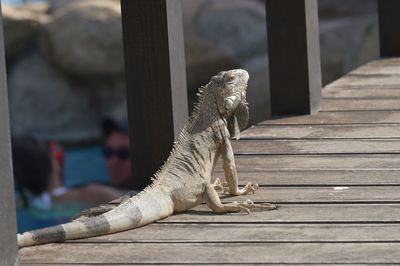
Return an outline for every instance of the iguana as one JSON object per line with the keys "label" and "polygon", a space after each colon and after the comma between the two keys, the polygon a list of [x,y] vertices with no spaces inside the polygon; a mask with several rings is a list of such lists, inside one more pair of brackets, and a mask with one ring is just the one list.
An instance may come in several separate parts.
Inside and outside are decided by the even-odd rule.
{"label": "iguana", "polygon": [[[226,190],[232,195],[241,195],[249,193],[254,193],[259,185],[249,183],[239,190],[233,152],[230,140],[232,138],[238,139],[240,135],[240,130],[246,127],[249,115],[246,99],[246,92],[249,76],[246,70],[237,69],[228,71],[223,71],[212,77],[210,82],[198,91],[199,100],[189,120],[181,132],[168,158],[162,167],[156,172],[150,185],[137,195],[130,197],[115,208],[102,214],[84,219],[78,219],[68,223],[18,234],[18,243],[19,247],[83,238],[123,231],[139,227],[169,216],[176,212],[181,212],[189,209],[205,201],[208,206],[216,213],[243,211],[249,212],[254,208],[260,208],[268,210],[276,208],[273,204],[254,204],[250,199],[243,202],[221,203],[217,190],[218,188]],[[222,156],[226,183],[218,182],[212,185],[211,180],[212,172],[220,156]]]}

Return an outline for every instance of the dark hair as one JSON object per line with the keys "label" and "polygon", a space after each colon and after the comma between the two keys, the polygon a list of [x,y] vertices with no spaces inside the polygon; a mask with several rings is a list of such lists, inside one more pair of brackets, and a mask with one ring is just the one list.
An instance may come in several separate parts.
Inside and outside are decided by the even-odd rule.
{"label": "dark hair", "polygon": [[109,117],[105,118],[102,122],[101,127],[103,133],[105,137],[108,137],[112,132],[116,132],[128,134],[129,132],[128,120],[126,116],[123,117],[118,119],[116,119]]}
{"label": "dark hair", "polygon": [[39,141],[32,137],[26,136],[12,137],[12,154],[14,178],[16,187],[19,191],[28,190],[34,194],[39,195],[46,190],[50,179],[53,168],[50,152],[47,144]]}

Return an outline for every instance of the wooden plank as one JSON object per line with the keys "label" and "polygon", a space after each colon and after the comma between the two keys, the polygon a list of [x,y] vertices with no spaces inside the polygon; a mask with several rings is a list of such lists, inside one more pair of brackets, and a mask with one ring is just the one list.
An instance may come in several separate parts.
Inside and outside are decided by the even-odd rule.
{"label": "wooden plank", "polygon": [[[352,170],[400,170],[400,155],[361,155],[355,154],[353,155],[285,155],[243,156],[239,155],[235,157],[237,172],[257,172],[271,170]],[[222,169],[222,163],[215,168],[220,170]]]}
{"label": "wooden plank", "polygon": [[[400,117],[397,112],[382,110],[384,106],[396,107],[396,99],[382,100],[365,99],[359,100],[323,99],[332,107],[342,112],[325,112],[308,117],[286,118],[264,122],[243,132],[241,140],[233,143],[236,154],[236,161],[241,186],[249,181],[258,182],[262,187],[253,195],[223,198],[223,202],[240,201],[249,198],[257,202],[276,202],[280,208],[271,212],[254,211],[250,214],[238,213],[215,215],[204,203],[182,214],[178,214],[145,227],[117,234],[66,243],[22,249],[20,253],[22,261],[25,265],[115,264],[192,264],[196,263],[211,264],[274,264],[295,263],[303,265],[316,264],[400,264],[400,199],[398,192],[400,185],[400,157],[399,152],[400,130]],[[373,62],[368,65],[369,76],[364,73],[351,73],[351,79],[368,80],[369,85],[347,85],[333,89],[339,91],[355,91],[364,97],[375,89],[386,95],[400,90],[400,86],[391,83],[397,67],[400,67],[400,58]],[[223,171],[220,163],[212,176],[223,177]],[[350,107],[359,108],[363,111],[346,112]],[[378,83],[380,79],[389,84],[373,84],[374,78]],[[371,72],[386,67],[388,72]],[[373,107],[381,111],[365,111]]]}
{"label": "wooden plank", "polygon": [[378,0],[378,9],[380,45],[380,55],[383,57],[387,57],[400,56],[400,38],[398,33],[395,29],[400,25],[400,19],[398,13],[400,10],[400,5],[399,1],[393,0]]}
{"label": "wooden plank", "polygon": [[277,210],[269,211],[265,212],[261,211],[252,211],[249,215],[242,213],[234,213],[219,215],[215,214],[205,205],[201,205],[184,213],[174,215],[158,222],[159,223],[254,223],[285,224],[302,223],[300,224],[317,223],[325,223],[329,224],[338,223],[396,223],[400,223],[400,204],[338,204],[330,203],[328,204],[279,204]]}
{"label": "wooden plank", "polygon": [[[342,99],[340,98],[325,98],[322,102],[321,107],[321,111],[362,111],[383,110],[400,111],[400,99],[366,99],[362,98],[354,100],[353,98]],[[400,96],[400,91],[398,95]]]}
{"label": "wooden plank", "polygon": [[366,77],[364,78],[374,77],[374,75],[399,75],[400,71],[400,64],[398,65],[385,65],[381,64],[380,66],[374,66],[373,63],[368,63],[348,73],[351,74],[363,75]]}
{"label": "wooden plank", "polygon": [[14,188],[13,180],[10,135],[10,128],[6,76],[6,67],[4,47],[3,25],[1,7],[0,8],[0,265],[17,265],[17,261],[16,224]]}
{"label": "wooden plank", "polygon": [[278,204],[297,203],[305,204],[326,203],[342,203],[346,204],[353,203],[400,203],[400,198],[398,195],[399,186],[317,186],[304,186],[303,187],[287,186],[281,187],[277,186],[269,187],[265,186],[261,187],[254,193],[238,196],[232,196],[228,194],[220,193],[221,202],[244,201],[249,199],[255,202],[270,202]]}
{"label": "wooden plank", "polygon": [[400,76],[395,74],[390,75],[372,74],[367,75],[353,74],[348,74],[333,82],[324,87],[324,89],[337,87],[358,86],[377,86],[378,89],[381,86],[391,86],[396,87],[400,86]]}
{"label": "wooden plank", "polygon": [[[207,263],[207,265],[213,266],[220,265],[229,266],[238,265],[235,263],[228,263],[222,262],[220,263]],[[47,263],[44,265],[49,266],[66,266],[77,265],[68,263],[67,264],[63,263]],[[42,266],[44,264],[32,263],[24,263],[23,265],[31,266],[34,265],[38,265]],[[325,263],[322,265],[327,266],[338,266],[338,264],[336,263]],[[285,265],[295,265],[293,264],[279,264],[269,263],[268,265],[276,266]],[[171,265],[179,266],[188,265],[188,263],[175,263]],[[385,263],[380,265],[391,266],[398,266],[398,264],[388,263]],[[360,266],[360,264],[355,264],[351,263],[345,264],[348,266]],[[259,265],[259,263],[246,263],[246,265]],[[82,264],[78,264],[84,266],[93,265],[93,264],[84,263]],[[168,264],[158,263],[156,265],[170,265],[172,264]],[[370,264],[361,264],[362,265],[377,265],[373,263]],[[139,264],[134,264],[130,263],[132,264],[123,264],[126,265],[141,265]],[[153,265],[155,264],[147,264],[149,265]],[[99,265],[103,265],[105,264],[101,264]],[[104,265],[108,265],[110,264],[106,264]]]}
{"label": "wooden plank", "polygon": [[180,0],[143,0],[137,1],[121,0],[126,70],[127,88],[128,117],[130,128],[132,171],[136,188],[142,188],[150,182],[150,178],[168,156],[173,143],[187,119],[188,113],[184,50],[181,5]]}
{"label": "wooden plank", "polygon": [[360,140],[339,139],[335,140],[329,139],[323,140],[242,140],[233,142],[233,147],[235,154],[242,155],[259,155],[263,154],[267,155],[280,154],[339,154],[343,153],[362,154],[385,153],[393,153],[400,154],[400,139],[394,140],[389,139],[385,140],[366,139]]}
{"label": "wooden plank", "polygon": [[371,125],[367,124],[361,125],[353,125],[349,124],[347,125],[294,125],[288,126],[270,125],[254,126],[241,133],[241,140],[250,139],[344,139],[348,138],[355,139],[377,139],[400,138],[400,125],[387,124]]}
{"label": "wooden plank", "polygon": [[[356,89],[348,88],[344,90],[338,90],[330,88],[331,89],[325,89],[323,93],[324,98],[343,98],[358,99],[353,102],[364,99],[366,100],[373,99],[396,99],[399,101],[400,97],[400,89],[391,89],[379,88],[381,89],[374,88]],[[400,105],[399,102],[397,104],[397,109]]]}
{"label": "wooden plank", "polygon": [[398,186],[364,186],[360,187],[354,186],[325,186],[321,187],[315,186],[310,187],[260,187],[255,194],[238,196],[233,197],[228,195],[222,196],[222,200],[226,202],[235,201],[245,201],[246,199],[250,199],[255,202],[289,203],[338,203],[342,202],[349,203],[374,203],[383,202],[400,203],[399,188]]}
{"label": "wooden plank", "polygon": [[389,58],[383,58],[375,60],[371,60],[373,61],[367,63],[366,65],[369,66],[379,68],[394,66],[400,66],[400,58],[398,57],[391,57]]}
{"label": "wooden plank", "polygon": [[389,124],[400,124],[400,112],[394,111],[355,111],[353,112],[323,112],[312,115],[291,117],[269,120],[259,123],[259,125],[306,125],[323,124],[328,125],[333,124],[337,124],[341,125],[346,124]]}
{"label": "wooden plank", "polygon": [[[298,170],[293,171],[282,169],[274,171],[266,170],[258,172],[246,172],[242,171],[238,172],[239,180],[239,185],[244,185],[248,182],[253,182],[257,183],[261,186],[307,186],[320,185],[343,186],[366,185],[400,185],[400,171],[396,170],[326,170]],[[218,171],[215,171],[213,175],[215,177],[223,178],[224,174],[222,170]]]}
{"label": "wooden plank", "polygon": [[398,85],[393,85],[375,84],[373,85],[345,85],[334,87],[330,87],[332,86],[328,85],[325,87],[324,87],[323,91],[336,90],[346,90],[350,89],[357,90],[370,89],[374,89],[381,90],[379,89],[392,90],[399,90],[400,88],[400,86]]}
{"label": "wooden plank", "polygon": [[266,3],[266,11],[267,15],[269,60],[271,107],[272,115],[303,114],[308,114],[317,111],[319,107],[321,94],[321,77],[319,43],[318,12],[317,0],[299,0],[295,1],[287,0],[268,0]]}
{"label": "wooden plank", "polygon": [[81,243],[185,243],[205,243],[228,242],[266,242],[270,243],[279,242],[369,242],[400,242],[400,224],[290,224],[244,224],[240,223],[234,224],[192,224],[188,223],[176,224],[155,223],[137,229],[108,235],[73,241],[68,242]]}
{"label": "wooden plank", "polygon": [[[77,265],[68,263],[67,264],[63,263],[47,263],[44,265],[49,266],[66,266]],[[226,266],[231,265],[238,265],[235,263],[227,263],[221,262],[223,263],[208,263],[206,264],[211,266],[216,265],[222,265]],[[22,264],[27,266],[32,265],[38,265],[42,266],[44,264],[30,263],[26,263]],[[328,263],[325,263],[322,265],[327,266],[338,266],[337,262],[332,264]],[[175,263],[171,265],[173,265],[177,266],[188,265],[188,263]],[[386,263],[382,265],[389,266],[398,266],[398,264]],[[345,265],[350,266],[360,266],[360,264],[354,264],[350,263]],[[78,264],[84,266],[92,265],[94,264],[83,263],[85,264]],[[258,264],[246,263],[246,265],[260,265]],[[275,264],[271,263],[273,264],[267,264],[270,265],[277,266],[283,264]],[[377,265],[372,263],[370,264],[361,264],[362,265]],[[159,263],[156,265],[166,265],[168,264]],[[137,265],[139,264],[134,264],[130,263],[132,264],[123,264],[126,265]],[[104,265],[104,264],[100,264],[100,265]],[[282,265],[286,265],[288,264],[284,264]],[[288,265],[292,265],[294,264],[290,264]],[[107,264],[105,264],[105,265],[109,265]],[[153,264],[148,264],[151,265]]]}
{"label": "wooden plank", "polygon": [[[148,264],[161,263],[166,264],[183,263],[187,264],[196,263],[233,263],[237,264],[252,263],[301,263],[305,264],[318,263],[400,263],[400,243],[241,243],[173,244],[169,243],[163,244],[116,244],[69,244],[47,245],[23,249],[20,251],[22,263],[33,263],[46,261],[52,263],[74,263],[77,259],[82,263],[135,264]],[[70,251],[66,254],[65,249]]]}

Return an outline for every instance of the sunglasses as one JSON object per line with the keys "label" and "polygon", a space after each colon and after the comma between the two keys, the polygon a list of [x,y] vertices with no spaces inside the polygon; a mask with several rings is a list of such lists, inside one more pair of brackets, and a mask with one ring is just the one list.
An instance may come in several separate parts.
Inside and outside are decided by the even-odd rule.
{"label": "sunglasses", "polygon": [[109,147],[105,147],[103,150],[103,154],[106,159],[110,159],[113,155],[116,155],[119,160],[126,160],[130,158],[130,153],[129,148],[123,148],[113,149]]}

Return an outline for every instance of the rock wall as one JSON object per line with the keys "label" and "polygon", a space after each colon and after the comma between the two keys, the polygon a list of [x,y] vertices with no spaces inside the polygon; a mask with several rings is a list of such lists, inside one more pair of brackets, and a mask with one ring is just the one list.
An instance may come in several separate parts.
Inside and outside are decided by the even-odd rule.
{"label": "rock wall", "polygon": [[[103,117],[109,115],[120,116],[126,113],[122,35],[119,0],[50,0],[48,4],[30,4],[19,7],[11,7],[3,6],[7,62],[9,75],[9,86],[12,132],[16,134],[32,133],[41,138],[68,141],[83,141],[97,138],[100,134],[98,126]],[[198,87],[208,82],[210,76],[223,69],[243,67],[250,72],[249,97],[250,107],[255,111],[251,111],[250,123],[255,123],[267,118],[270,111],[266,100],[268,95],[268,74],[265,8],[263,0],[184,0],[183,10],[189,103],[195,101],[195,93]],[[321,52],[323,83],[328,83],[361,64],[378,56],[378,36],[376,12],[376,0],[351,0],[343,1],[319,0]]]}
{"label": "rock wall", "polygon": [[[267,30],[264,0],[183,0],[186,53],[188,57],[200,43],[207,43],[212,49],[213,55],[218,50],[220,55],[226,55],[218,58],[214,56],[205,61],[203,56],[207,57],[208,53],[204,50],[198,53],[196,61],[192,58],[187,64],[188,85],[189,89],[193,90],[204,82],[205,77],[212,75],[215,69],[202,69],[202,82],[196,80],[197,73],[191,69],[201,68],[196,65],[200,60],[203,65],[216,65],[212,60],[218,59],[218,65],[230,67],[242,67],[248,70],[251,78],[248,91],[250,106],[254,111],[250,110],[250,125],[268,118],[270,111],[267,100],[269,81],[268,75]],[[349,0],[343,1],[319,0],[319,14],[322,78],[323,84],[327,84],[360,65],[378,57],[378,36],[376,0]]]}
{"label": "rock wall", "polygon": [[48,4],[32,4],[19,7],[7,7],[3,8],[8,69],[8,81],[11,116],[11,129],[13,134],[33,134],[42,139],[52,139],[71,142],[91,141],[101,136],[99,126],[105,116],[121,116],[127,113],[124,77],[124,67],[121,18],[119,2],[108,0],[94,0],[92,1],[69,1],[62,5],[61,1],[55,1]]}

